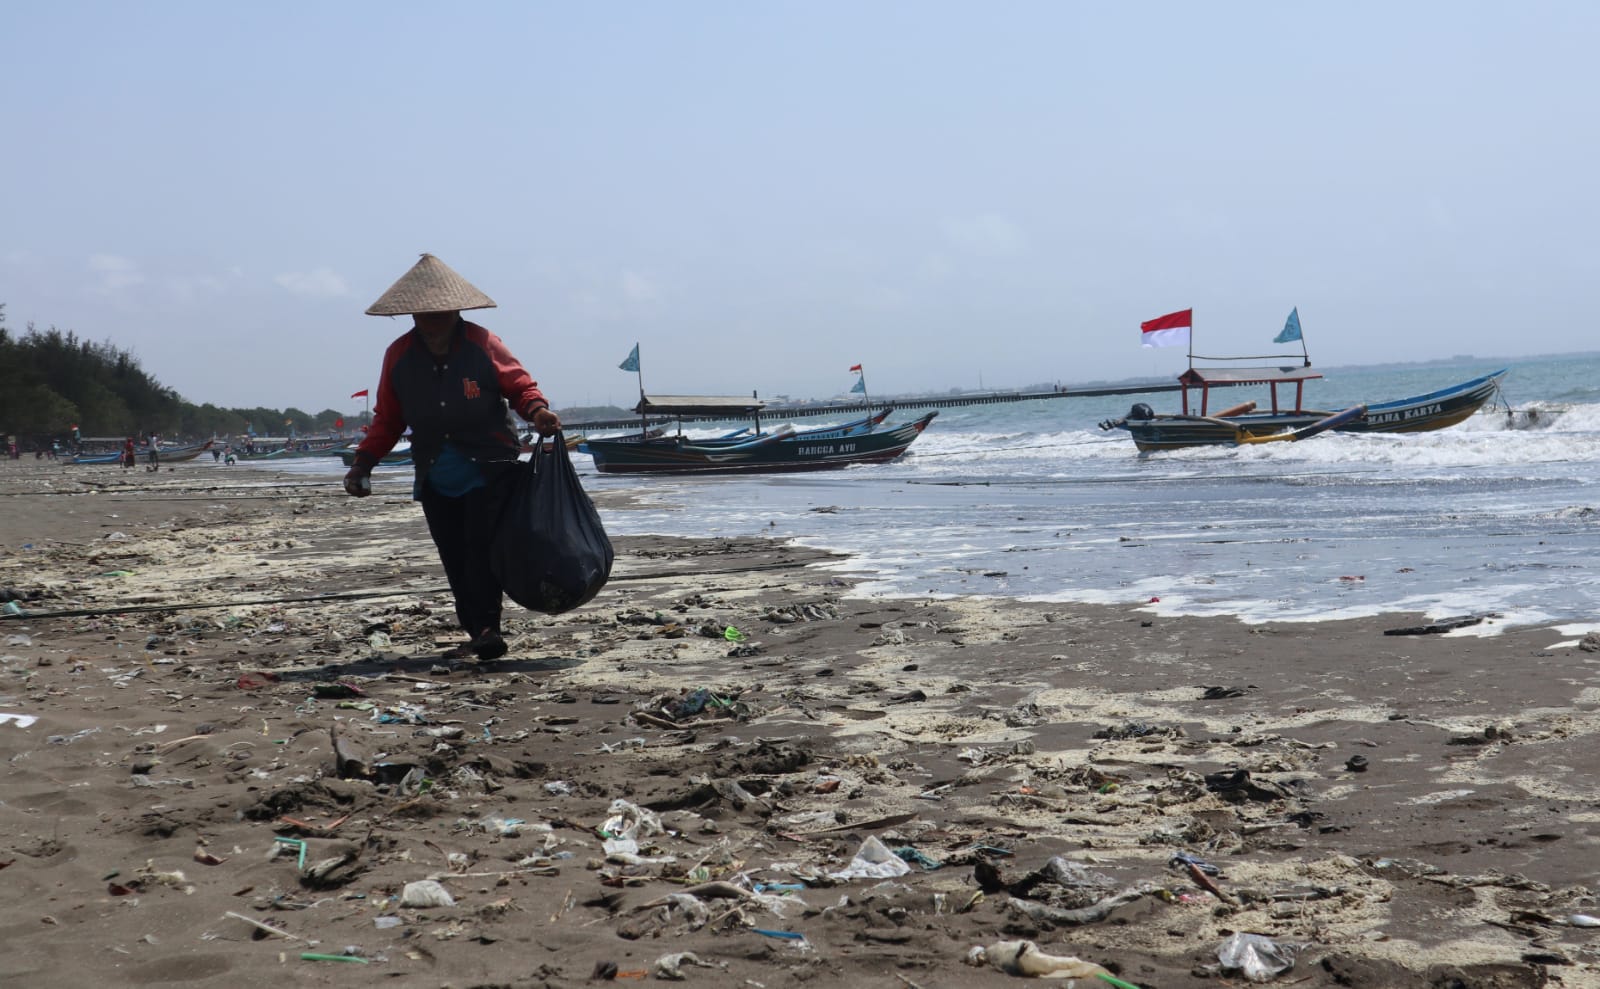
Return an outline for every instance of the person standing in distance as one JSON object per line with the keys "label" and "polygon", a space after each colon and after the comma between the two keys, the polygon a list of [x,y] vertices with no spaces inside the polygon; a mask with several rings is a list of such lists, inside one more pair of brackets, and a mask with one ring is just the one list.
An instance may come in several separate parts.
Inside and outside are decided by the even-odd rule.
{"label": "person standing in distance", "polygon": [[344,479],[345,492],[360,498],[370,493],[370,473],[410,427],[414,470],[413,498],[420,502],[454,598],[457,618],[470,639],[445,657],[495,659],[508,652],[501,625],[503,593],[490,568],[490,551],[497,523],[514,486],[514,469],[522,446],[508,412],[513,410],[542,436],[557,434],[562,425],[535,382],[496,334],[462,318],[461,311],[496,307],[496,303],[433,255],[426,254],[365,311],[370,315],[412,315],[413,327],[389,345],[384,357],[371,424]]}

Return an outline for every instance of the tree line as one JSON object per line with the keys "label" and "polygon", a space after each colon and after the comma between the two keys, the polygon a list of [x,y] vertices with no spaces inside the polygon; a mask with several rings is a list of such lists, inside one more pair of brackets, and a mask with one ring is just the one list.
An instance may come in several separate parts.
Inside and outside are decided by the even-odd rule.
{"label": "tree line", "polygon": [[93,342],[55,328],[40,330],[30,323],[20,335],[6,327],[4,305],[0,302],[0,435],[15,435],[23,449],[46,448],[53,439],[70,444],[75,426],[83,437],[145,436],[156,432],[164,437],[196,439],[225,435],[243,436],[249,429],[260,435],[310,435],[331,432],[344,413],[330,409],[312,415],[296,408],[228,408],[190,403],[142,368],[134,355],[109,343]]}

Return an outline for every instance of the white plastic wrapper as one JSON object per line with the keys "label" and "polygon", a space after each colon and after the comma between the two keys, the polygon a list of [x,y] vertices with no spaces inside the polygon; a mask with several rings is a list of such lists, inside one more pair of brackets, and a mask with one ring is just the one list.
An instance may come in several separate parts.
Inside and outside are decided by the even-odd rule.
{"label": "white plastic wrapper", "polygon": [[829,874],[831,878],[838,880],[865,879],[886,879],[907,875],[911,870],[909,864],[897,856],[875,836],[870,836],[863,843],[849,865],[843,870]]}
{"label": "white plastic wrapper", "polygon": [[414,908],[451,907],[456,904],[448,890],[435,880],[421,880],[405,884],[403,888],[400,901],[401,907]]}
{"label": "white plastic wrapper", "polygon": [[1245,933],[1234,933],[1217,948],[1217,955],[1225,970],[1240,971],[1252,982],[1267,982],[1293,967],[1299,946],[1280,943],[1261,935]]}

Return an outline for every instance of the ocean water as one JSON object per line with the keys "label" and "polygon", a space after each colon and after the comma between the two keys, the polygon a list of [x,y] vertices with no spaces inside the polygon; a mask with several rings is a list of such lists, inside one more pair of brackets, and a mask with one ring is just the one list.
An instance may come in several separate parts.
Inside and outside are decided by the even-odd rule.
{"label": "ocean water", "polygon": [[1177,394],[1060,399],[944,410],[905,458],[892,464],[796,475],[636,477],[597,475],[587,456],[574,457],[591,491],[629,489],[644,493],[643,509],[607,512],[606,525],[616,534],[764,537],[845,552],[838,568],[865,578],[860,594],[913,597],[972,595],[1139,606],[1156,615],[1232,615],[1248,622],[1311,620],[1414,611],[1436,618],[1489,611],[1502,616],[1473,633],[1552,623],[1575,634],[1600,622],[1600,488],[1600,354],[1572,357],[1324,370],[1325,379],[1307,384],[1307,404],[1324,408],[1403,398],[1508,366],[1503,390],[1513,408],[1542,412],[1536,423],[1485,412],[1454,428],[1426,434],[1353,435],[1330,433],[1302,442],[1137,454],[1127,434],[1096,427],[1142,399],[1160,411],[1176,411]]}

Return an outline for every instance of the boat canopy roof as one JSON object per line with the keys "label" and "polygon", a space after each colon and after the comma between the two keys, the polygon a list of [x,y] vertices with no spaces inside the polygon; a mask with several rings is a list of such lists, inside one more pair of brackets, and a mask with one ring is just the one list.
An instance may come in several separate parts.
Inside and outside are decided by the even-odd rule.
{"label": "boat canopy roof", "polygon": [[669,395],[643,396],[633,411],[641,415],[655,414],[685,416],[750,416],[765,408],[765,403],[752,397],[736,396],[691,396]]}
{"label": "boat canopy roof", "polygon": [[1239,368],[1227,367],[1192,367],[1178,377],[1179,382],[1185,386],[1234,385],[1296,383],[1324,377],[1308,367],[1284,366]]}

